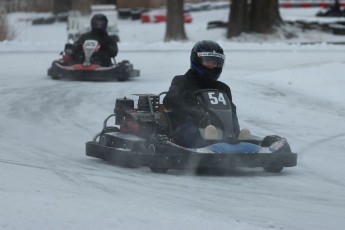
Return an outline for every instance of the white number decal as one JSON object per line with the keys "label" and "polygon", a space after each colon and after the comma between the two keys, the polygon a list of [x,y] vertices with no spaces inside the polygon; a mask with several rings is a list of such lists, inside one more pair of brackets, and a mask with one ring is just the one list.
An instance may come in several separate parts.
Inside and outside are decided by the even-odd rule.
{"label": "white number decal", "polygon": [[226,105],[226,101],[223,94],[221,93],[220,92],[217,99],[217,97],[214,92],[209,92],[208,94],[210,101],[210,103],[215,105],[220,103],[220,102],[224,104],[225,105]]}
{"label": "white number decal", "polygon": [[87,48],[91,48],[92,49],[96,47],[98,42],[94,40],[86,40],[84,43],[84,47]]}
{"label": "white number decal", "polygon": [[222,93],[219,93],[219,99],[218,97],[219,102],[222,102],[225,106],[226,104],[226,102],[224,97]]}
{"label": "white number decal", "polygon": [[209,92],[208,94],[210,101],[211,104],[218,104],[218,100],[217,97],[214,96],[215,93],[213,93]]}

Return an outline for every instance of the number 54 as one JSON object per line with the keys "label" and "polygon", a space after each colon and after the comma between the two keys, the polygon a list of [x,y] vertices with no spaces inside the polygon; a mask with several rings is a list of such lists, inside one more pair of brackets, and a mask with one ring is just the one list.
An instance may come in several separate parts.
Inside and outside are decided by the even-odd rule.
{"label": "number 54", "polygon": [[210,103],[216,105],[216,104],[223,103],[225,105],[226,105],[226,101],[224,97],[223,93],[219,93],[220,94],[216,95],[217,93],[213,92],[209,92],[208,94],[210,101]]}

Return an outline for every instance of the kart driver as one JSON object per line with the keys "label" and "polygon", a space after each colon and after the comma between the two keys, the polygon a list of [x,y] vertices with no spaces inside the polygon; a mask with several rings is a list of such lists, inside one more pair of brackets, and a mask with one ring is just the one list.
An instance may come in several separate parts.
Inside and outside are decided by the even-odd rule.
{"label": "kart driver", "polygon": [[203,140],[198,128],[199,121],[203,118],[204,114],[197,100],[192,94],[195,91],[203,89],[215,89],[223,91],[228,97],[231,103],[232,111],[232,118],[234,134],[236,140],[240,132],[240,129],[236,112],[236,106],[233,104],[231,91],[229,86],[218,80],[221,74],[225,59],[225,56],[222,48],[216,42],[208,40],[204,40],[196,43],[192,49],[190,59],[191,63],[190,68],[184,75],[175,76],[172,81],[169,90],[163,100],[163,103],[166,108],[171,111],[172,124],[173,128],[177,127],[173,132],[174,141],[178,144],[187,147],[199,147]]}
{"label": "kart driver", "polygon": [[65,54],[72,56],[73,60],[78,63],[82,63],[84,60],[84,54],[82,46],[86,40],[96,40],[99,42],[100,46],[99,50],[94,54],[94,58],[96,62],[102,66],[111,66],[111,58],[113,58],[117,55],[118,51],[116,39],[108,35],[107,30],[108,21],[107,17],[103,14],[95,14],[91,20],[91,31],[87,33],[82,34],[80,38],[73,44],[65,44]]}

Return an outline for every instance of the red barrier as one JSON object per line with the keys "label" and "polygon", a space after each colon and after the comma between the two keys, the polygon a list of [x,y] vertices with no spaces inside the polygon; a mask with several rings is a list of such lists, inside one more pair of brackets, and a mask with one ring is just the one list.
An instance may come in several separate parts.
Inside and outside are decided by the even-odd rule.
{"label": "red barrier", "polygon": [[154,22],[156,23],[165,22],[166,20],[166,15],[154,15]]}
{"label": "red barrier", "polygon": [[329,7],[329,3],[324,2],[320,2],[318,5],[320,6],[318,7],[325,8]]}
{"label": "red barrier", "polygon": [[304,3],[300,3],[300,7],[303,8],[310,8],[311,7],[311,3],[305,2]]}
{"label": "red barrier", "polygon": [[293,7],[291,3],[282,3],[281,7],[286,8],[292,8]]}
{"label": "red barrier", "polygon": [[188,14],[184,14],[184,22],[187,23],[191,23],[192,22],[192,18],[190,14],[186,13]]}
{"label": "red barrier", "polygon": [[141,22],[144,23],[150,23],[150,15],[146,14],[142,14],[141,17]]}
{"label": "red barrier", "polygon": [[[166,22],[166,15],[162,14],[158,14],[153,16],[153,20],[152,20],[150,15],[148,14],[142,14],[141,17],[141,22],[144,23],[148,23],[152,22],[157,23]],[[193,19],[192,18],[191,14],[187,13],[185,13],[184,16],[183,21],[184,19],[184,23],[191,23]]]}

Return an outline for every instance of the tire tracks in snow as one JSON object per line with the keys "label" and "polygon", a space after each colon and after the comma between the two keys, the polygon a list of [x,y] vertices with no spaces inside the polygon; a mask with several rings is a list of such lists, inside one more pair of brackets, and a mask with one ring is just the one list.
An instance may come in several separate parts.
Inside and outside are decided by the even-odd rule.
{"label": "tire tracks in snow", "polygon": [[[303,155],[311,153],[317,148],[320,146],[333,141],[336,139],[344,138],[345,137],[345,133],[340,133],[335,135],[324,138],[319,139],[305,144],[304,146],[300,147],[300,151],[303,152]],[[309,171],[314,177],[323,179],[325,181],[333,184],[334,185],[344,188],[345,188],[345,184],[343,181],[334,179],[335,178],[328,177],[323,174],[312,169],[305,164],[303,164],[303,167]]]}

